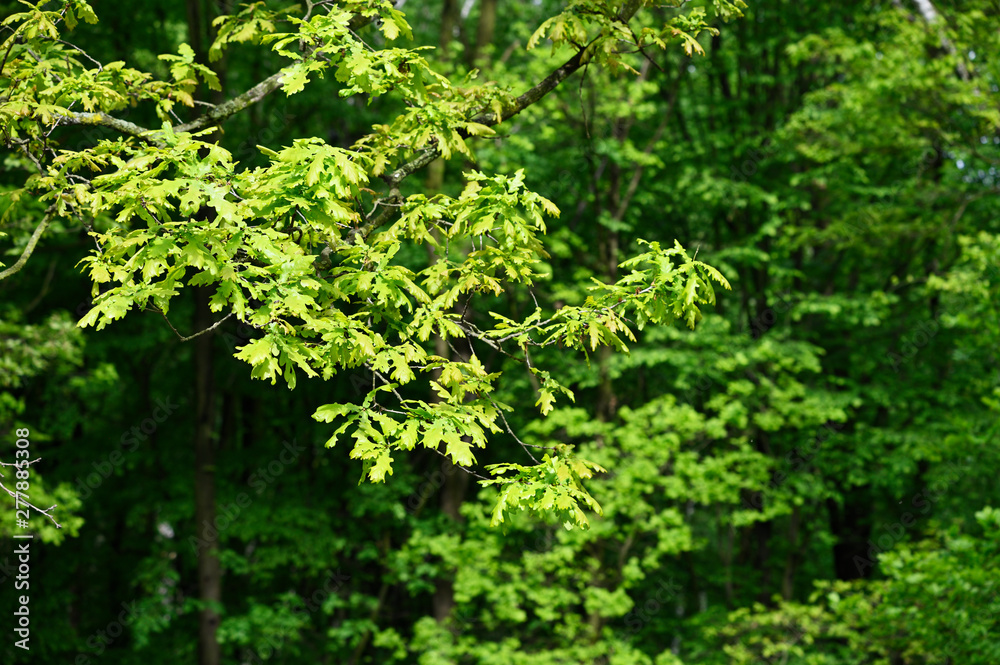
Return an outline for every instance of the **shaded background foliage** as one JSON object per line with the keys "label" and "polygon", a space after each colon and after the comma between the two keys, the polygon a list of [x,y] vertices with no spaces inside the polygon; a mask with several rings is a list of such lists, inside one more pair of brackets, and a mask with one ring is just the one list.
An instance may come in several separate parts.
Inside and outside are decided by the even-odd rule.
{"label": "shaded background foliage", "polygon": [[[528,444],[572,443],[609,471],[587,485],[606,511],[584,532],[515,513],[505,532],[489,526],[493,494],[427,451],[401,459],[385,486],[357,485],[361,466],[321,444],[329,434],[309,417],[321,404],[358,400],[373,380],[360,371],[327,383],[303,378],[294,391],[248,380],[245,366],[230,355],[254,333],[223,324],[214,336],[217,540],[223,572],[220,640],[224,662],[593,663],[985,664],[997,662],[998,515],[997,511],[998,325],[998,14],[990,1],[937,2],[938,20],[930,24],[916,3],[761,1],[704,43],[706,56],[692,59],[679,50],[633,57],[638,76],[587,68],[476,148],[477,169],[506,174],[525,167],[529,185],[564,211],[549,227],[552,278],[534,291],[548,305],[582,303],[585,279],[614,280],[639,237],[696,248],[734,284],[694,331],[647,327],[628,356],[547,349],[538,354],[578,396],[542,420],[526,407],[507,417]],[[82,228],[55,226],[23,272],[0,285],[0,422],[32,427],[39,503],[59,502],[64,531],[46,530],[32,560],[33,663],[195,661],[199,614],[194,486],[193,350],[153,314],[131,317],[96,334],[71,326],[88,310],[90,283],[75,266],[93,242]],[[537,24],[560,10],[555,2],[410,2],[404,4],[418,44],[443,46],[432,57],[443,72],[467,72],[519,89],[550,71],[549,49],[523,50]],[[239,159],[255,165],[258,144],[277,149],[309,135],[346,147],[400,107],[387,97],[334,101],[333,81],[318,80],[296,96],[273,95],[227,124],[219,141]],[[187,41],[203,54],[211,21],[227,4],[191,2],[94,3],[102,22],[76,36],[93,56],[164,70],[156,57]],[[237,44],[226,58],[224,90],[244,90],[281,65],[261,50]],[[459,193],[468,162],[435,163],[411,189]],[[530,310],[532,295],[512,288],[488,306],[513,319]],[[499,434],[479,459],[487,464],[524,456],[516,441]],[[536,400],[530,376],[505,384],[502,401],[527,406]],[[66,146],[90,144],[108,130],[67,128]],[[195,300],[188,293],[171,317],[194,330]],[[8,160],[0,177],[7,188],[24,179],[20,164]],[[0,647],[3,662],[28,662],[6,639]],[[5,608],[14,600],[9,568],[3,568]],[[510,362],[498,354],[483,361],[496,369]]]}

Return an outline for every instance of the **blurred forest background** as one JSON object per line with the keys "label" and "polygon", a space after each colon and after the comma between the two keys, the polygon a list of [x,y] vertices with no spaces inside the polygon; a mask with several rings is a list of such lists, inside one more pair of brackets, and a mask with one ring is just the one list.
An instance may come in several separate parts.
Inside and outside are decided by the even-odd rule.
{"label": "blurred forest background", "polygon": [[[532,375],[515,368],[498,388],[511,429],[531,444],[567,443],[608,470],[585,483],[605,511],[586,529],[564,529],[558,520],[514,511],[502,529],[488,524],[497,493],[427,449],[399,457],[386,484],[357,483],[363,467],[342,446],[324,448],[331,427],[310,417],[321,404],[362,400],[374,378],[360,369],[326,381],[300,376],[296,389],[255,380],[234,353],[258,334],[231,319],[207,335],[186,343],[155,313],[135,313],[98,332],[75,325],[91,308],[91,282],[76,263],[94,248],[85,228],[62,223],[49,230],[22,271],[0,283],[0,418],[4,461],[12,461],[14,427],[32,428],[34,503],[58,505],[59,532],[39,516],[31,564],[32,650],[27,654],[12,645],[14,553],[8,537],[0,554],[3,602],[2,663],[322,663],[710,665],[768,663],[795,665],[996,665],[1000,660],[1000,445],[1000,220],[1000,7],[992,0],[893,2],[752,0],[740,18],[726,23],[707,14],[719,33],[701,36],[702,56],[676,46],[627,59],[637,73],[585,66],[541,101],[499,127],[500,137],[471,140],[477,169],[490,174],[525,170],[525,183],[563,211],[547,222],[550,277],[533,294],[548,307],[583,302],[590,279],[613,282],[641,238],[683,245],[723,273],[732,285],[696,326],[648,326],[627,354],[548,348],[535,353],[577,396],[540,418]],[[400,6],[433,67],[458,82],[469,71],[518,93],[548,75],[571,51],[524,47],[541,22],[564,8],[553,0],[408,0]],[[338,82],[327,76],[294,95],[277,92],[227,121],[219,141],[246,167],[265,163],[257,144],[276,150],[310,136],[344,148],[402,110],[392,95],[336,100]],[[78,25],[72,42],[103,63],[120,60],[166,77],[168,64],[156,58],[188,42],[204,63],[215,16],[233,10],[224,0],[97,2],[98,25]],[[217,68],[226,98],[247,89],[285,64],[265,47],[234,43]],[[402,191],[460,193],[471,160],[458,155],[411,176]],[[210,321],[188,288],[175,301],[170,320],[187,336]],[[477,454],[480,464],[526,459],[521,446],[504,431]],[[15,262],[38,218],[6,222],[3,263]],[[510,287],[489,308],[517,320],[533,305],[528,290]],[[78,148],[117,135],[107,128],[64,127],[52,137]],[[21,187],[28,172],[24,161],[8,156],[0,171],[0,188]],[[198,540],[198,502],[215,502],[217,538]],[[196,451],[198,409],[208,409],[212,436]],[[13,534],[13,502],[5,497],[0,533]],[[139,105],[128,120],[157,127],[153,112]],[[490,372],[513,362],[496,353],[480,357]],[[3,1],[4,16],[24,6]]]}

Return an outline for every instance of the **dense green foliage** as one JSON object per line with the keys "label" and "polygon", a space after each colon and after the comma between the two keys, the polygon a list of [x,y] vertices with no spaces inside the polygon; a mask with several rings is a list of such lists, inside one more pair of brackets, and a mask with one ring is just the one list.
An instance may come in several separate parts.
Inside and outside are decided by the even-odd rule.
{"label": "dense green foliage", "polygon": [[[1000,424],[1000,225],[996,222],[1000,141],[1000,16],[994,2],[750,2],[382,2],[130,3],[128,11],[74,1],[2,4],[0,236],[0,461],[12,462],[16,427],[32,430],[31,503],[53,513],[32,516],[31,653],[0,642],[3,663],[390,663],[919,665],[1000,663],[1000,491],[995,482]],[[0,555],[5,607],[13,607],[13,545]],[[16,534],[12,499],[0,532]]]}

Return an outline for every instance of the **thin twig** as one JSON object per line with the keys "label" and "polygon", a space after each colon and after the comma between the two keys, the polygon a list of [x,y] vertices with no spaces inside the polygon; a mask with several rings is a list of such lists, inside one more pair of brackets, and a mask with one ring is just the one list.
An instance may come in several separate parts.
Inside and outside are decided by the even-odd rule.
{"label": "thin twig", "polygon": [[479,479],[486,480],[491,480],[489,477],[481,475],[471,469],[455,463],[453,459],[435,447],[428,447],[427,449],[432,451],[450,461],[458,468],[467,473]]}
{"label": "thin twig", "polygon": [[82,49],[75,45],[66,41],[59,39],[55,41],[71,47],[75,49],[81,53],[85,57],[92,62],[97,65],[99,71],[103,72],[103,67],[101,63],[93,58]]}
{"label": "thin twig", "polygon": [[[19,468],[27,467],[40,461],[42,458],[36,458],[35,460],[9,463],[0,461],[0,466],[9,466]],[[0,478],[4,474],[0,473]]]}
{"label": "thin twig", "polygon": [[536,448],[545,448],[542,446],[537,446],[524,443],[513,431],[506,419],[502,409],[494,402],[492,398],[488,397],[487,398],[497,411],[509,435],[513,437],[517,441],[536,464],[540,464],[539,460],[536,458],[528,448],[529,445]]}
{"label": "thin twig", "polygon": [[26,496],[22,493],[18,491],[12,491],[6,487],[3,483],[0,483],[0,488],[9,494],[15,501],[15,506],[18,507],[23,504],[48,518],[57,528],[62,528],[61,526],[50,513],[50,512],[56,508],[58,504],[52,506],[47,509],[41,509],[26,500]]}
{"label": "thin twig", "polygon": [[235,314],[235,312],[231,312],[208,328],[186,337],[181,334],[173,325],[169,320],[165,313],[157,308],[150,308],[150,311],[154,311],[160,313],[171,329],[175,332],[182,342],[186,342],[196,338],[215,329],[229,318]]}
{"label": "thin twig", "polygon": [[5,279],[17,273],[22,269],[33,252],[39,240],[49,224],[51,217],[51,213],[47,213],[36,228],[20,257],[13,265],[0,273],[0,280]]}
{"label": "thin twig", "polygon": [[[392,383],[380,373],[374,370],[370,364],[364,365],[373,371],[373,375],[383,382],[383,385],[389,386]],[[391,388],[391,391],[401,403],[405,401],[395,388]]]}

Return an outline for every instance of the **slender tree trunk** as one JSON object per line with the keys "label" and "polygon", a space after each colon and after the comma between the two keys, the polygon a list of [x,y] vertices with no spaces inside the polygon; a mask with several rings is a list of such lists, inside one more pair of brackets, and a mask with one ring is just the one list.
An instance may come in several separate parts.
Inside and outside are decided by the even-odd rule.
{"label": "slender tree trunk", "polygon": [[794,577],[797,566],[801,546],[799,542],[799,528],[801,520],[801,508],[798,506],[794,506],[791,516],[789,526],[788,544],[790,548],[786,561],[782,583],[782,596],[785,601],[791,600],[794,594]]}
{"label": "slender tree trunk", "polygon": [[496,18],[497,12],[498,0],[480,0],[480,14],[477,29],[477,36],[476,41],[470,53],[469,62],[470,66],[476,66],[482,55],[483,49],[494,41]]}
{"label": "slender tree trunk", "polygon": [[[371,623],[375,625],[386,604],[387,598],[391,589],[391,585],[383,574],[383,581],[378,594],[376,604],[369,614],[368,618]],[[353,652],[349,661],[349,665],[356,665],[362,661],[365,652],[368,646],[371,642],[373,631],[367,628],[358,643]],[[384,558],[388,556],[392,546],[391,540],[388,534],[385,534],[381,540],[378,548]]]}
{"label": "slender tree trunk", "polygon": [[[618,402],[610,372],[610,365],[612,353],[610,346],[601,346],[598,353],[599,375],[598,395],[596,409],[598,418],[604,421],[610,421],[615,417]],[[598,249],[599,259],[602,265],[606,282],[613,283],[617,280],[617,268],[619,260],[619,239],[618,232],[601,225],[598,229]],[[621,166],[613,161],[607,166],[610,180],[607,201],[607,209],[614,215],[621,203]],[[614,137],[623,145],[627,137],[626,120],[619,118],[614,121]]]}
{"label": "slender tree trunk", "polygon": [[[445,458],[438,464],[435,458],[435,469],[441,473],[440,504],[441,512],[456,523],[460,520],[460,508],[468,487],[469,475]],[[454,587],[450,577],[443,577],[436,580],[433,602],[433,611],[436,621],[443,622],[450,616],[454,605]],[[435,354],[448,360],[452,355],[451,349],[445,339],[439,335],[435,337]],[[435,261],[434,251],[429,247],[428,251],[430,262]],[[429,401],[434,402],[439,401],[437,394],[431,394]],[[434,379],[438,378],[441,371],[434,371]],[[436,471],[431,478],[438,478]],[[440,451],[444,452],[444,444]],[[429,191],[436,191],[438,187]]]}
{"label": "slender tree trunk", "polygon": [[[468,484],[468,475],[447,459],[433,467],[441,473],[440,504],[441,512],[456,523],[460,518],[459,509],[463,501]],[[441,26],[439,41],[443,59],[447,59],[450,44],[455,38],[455,28],[461,20],[459,0],[445,0],[442,7]],[[433,600],[433,614],[438,623],[448,620],[454,606],[454,588],[452,578],[448,576],[439,578],[435,582],[435,590]],[[444,184],[445,164],[444,158],[438,158],[429,165],[425,186],[429,195],[442,190]],[[435,354],[445,358],[450,358],[452,354],[448,342],[438,335],[435,339]],[[431,263],[436,259],[433,249],[429,247],[428,252]],[[429,401],[437,401],[437,395],[432,395]],[[436,473],[431,477],[438,478]],[[436,371],[435,378],[440,374]]]}
{"label": "slender tree trunk", "polygon": [[[217,438],[216,427],[216,395],[214,382],[213,347],[213,334],[204,334],[194,340],[194,360],[196,417],[194,443],[195,451],[195,516],[196,532],[199,540],[207,545],[199,548],[197,566],[199,600],[203,605],[199,615],[198,665],[221,665],[221,651],[217,636],[220,618],[217,608],[222,604],[222,569],[218,553],[219,535],[216,531],[215,470]],[[207,14],[203,0],[187,0],[188,37],[198,62],[207,64],[207,43],[213,39],[211,23],[213,16]],[[195,288],[195,300],[194,330],[199,331],[209,328],[213,323],[209,302],[213,292],[208,288]],[[225,60],[214,67],[224,88],[225,84]],[[218,91],[211,96],[216,104],[222,100],[224,92]],[[224,12],[228,11],[229,1],[223,0],[217,5]]]}
{"label": "slender tree trunk", "polygon": [[[754,523],[751,528],[752,536],[756,546],[755,550],[752,554],[752,560],[756,569],[761,571],[761,575],[757,600],[763,604],[769,604],[771,595],[772,577],[772,568],[769,564],[770,550],[770,541],[773,531],[773,521],[761,521]],[[764,432],[758,430],[756,435],[758,451],[767,456],[772,457],[774,453]]]}
{"label": "slender tree trunk", "polygon": [[186,14],[188,29],[188,40],[189,44],[196,55],[204,54],[203,29],[203,8],[201,0],[187,0],[186,5]]}
{"label": "slender tree trunk", "polygon": [[[456,523],[460,520],[460,507],[464,499],[469,480],[468,474],[446,459],[442,459],[439,465],[436,458],[434,468],[441,473],[440,504],[441,512]],[[433,599],[433,611],[435,619],[439,622],[445,622],[451,614],[454,604],[454,591],[453,582],[450,577],[440,577],[435,582],[435,591]],[[447,359],[451,357],[451,351],[446,340],[439,335],[435,339],[435,354]],[[437,394],[431,394],[429,401],[434,402],[439,401]],[[441,372],[435,371],[435,380]],[[433,473],[432,478],[438,478],[437,473]],[[433,251],[429,250],[433,262]],[[442,443],[442,453],[444,448]]]}
{"label": "slender tree trunk", "polygon": [[768,562],[770,554],[769,542],[773,531],[773,522],[756,522],[752,528],[754,538],[756,542],[756,550],[754,554],[755,565],[761,572],[760,583],[757,601],[766,605],[770,602],[772,578],[772,569]]}
{"label": "slender tree trunk", "polygon": [[734,554],[735,526],[730,523],[723,526],[720,509],[717,513],[717,519],[719,520],[720,558],[723,565],[724,573],[724,585],[727,610],[732,610],[735,605],[735,597],[733,581],[733,562]]}
{"label": "slender tree trunk", "polygon": [[[460,521],[460,515],[459,510],[464,500],[469,481],[469,475],[451,463],[447,461],[446,465],[442,465],[444,476],[444,484],[441,489],[441,512],[456,523]],[[434,617],[439,622],[443,622],[449,618],[454,607],[454,588],[453,581],[450,576],[439,578],[436,582],[433,604]]]}
{"label": "slender tree trunk", "polygon": [[455,29],[461,18],[461,8],[458,0],[444,0],[442,8],[441,23],[441,28],[439,40],[439,46],[442,52],[441,57],[446,60],[448,49],[454,37]]}
{"label": "slender tree trunk", "polygon": [[842,508],[830,499],[827,504],[830,516],[831,530],[836,539],[833,550],[835,573],[838,579],[847,580],[870,577],[877,564],[869,555],[872,526],[871,520],[872,502],[871,494],[867,486],[844,492],[844,500]]}
{"label": "slender tree trunk", "polygon": [[[207,605],[201,609],[199,617],[198,665],[220,665],[220,646],[216,634],[220,617],[212,605],[221,604],[221,580],[222,572],[217,549],[215,489],[215,397],[213,377],[212,335],[202,335],[194,340],[194,362],[196,403],[195,450],[195,519],[198,538],[209,546],[199,548],[197,568],[198,576],[199,600]],[[210,290],[199,288],[195,292],[196,301],[195,330],[207,329],[212,323],[209,306]]]}

